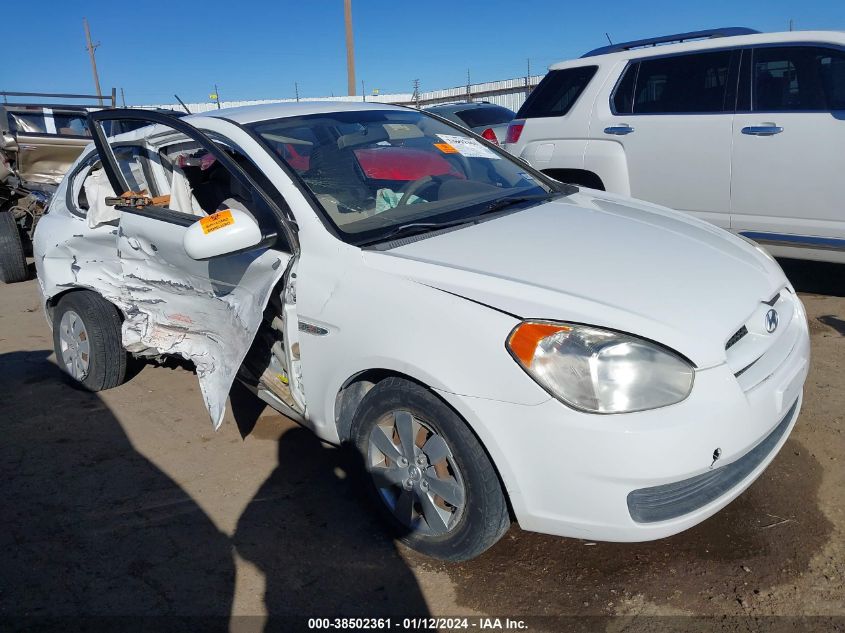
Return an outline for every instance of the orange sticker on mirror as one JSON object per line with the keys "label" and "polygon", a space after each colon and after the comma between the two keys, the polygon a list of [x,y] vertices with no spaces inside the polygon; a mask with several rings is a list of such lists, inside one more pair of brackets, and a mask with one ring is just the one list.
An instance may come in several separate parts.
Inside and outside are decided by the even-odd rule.
{"label": "orange sticker on mirror", "polygon": [[453,146],[447,143],[435,143],[434,146],[444,153],[450,154],[454,153],[458,153],[458,150]]}
{"label": "orange sticker on mirror", "polygon": [[200,224],[204,233],[207,234],[235,223],[231,211],[232,210],[228,210],[219,211],[206,217],[200,218]]}

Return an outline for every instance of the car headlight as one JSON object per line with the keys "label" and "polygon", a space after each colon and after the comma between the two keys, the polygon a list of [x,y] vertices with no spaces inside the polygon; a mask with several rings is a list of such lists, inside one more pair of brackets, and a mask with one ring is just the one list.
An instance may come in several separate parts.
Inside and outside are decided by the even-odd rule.
{"label": "car headlight", "polygon": [[594,413],[618,413],[648,410],[673,404],[684,400],[693,388],[694,370],[690,363],[678,355],[654,343],[630,335],[583,325],[526,321],[517,326],[507,339],[507,348],[528,374],[550,393],[573,408]]}

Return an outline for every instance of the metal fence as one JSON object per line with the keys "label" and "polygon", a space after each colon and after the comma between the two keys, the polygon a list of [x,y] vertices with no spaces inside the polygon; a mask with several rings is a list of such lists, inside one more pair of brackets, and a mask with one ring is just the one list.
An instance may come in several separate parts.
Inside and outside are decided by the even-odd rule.
{"label": "metal fence", "polygon": [[544,75],[535,75],[516,78],[430,91],[420,92],[418,101],[412,94],[411,100],[399,102],[408,105],[417,105],[418,102],[421,107],[445,103],[465,101],[485,101],[506,107],[514,111],[518,110],[531,90],[537,85]]}
{"label": "metal fence", "polygon": [[[515,111],[522,105],[528,93],[537,85],[544,75],[532,75],[523,77],[429,91],[358,96],[343,96],[273,99],[234,101],[222,101],[219,106],[224,108],[251,105],[318,101],[359,102],[363,101],[424,107],[437,104],[467,101],[485,101],[506,107]],[[184,104],[191,113],[201,113],[217,109],[218,105],[214,102]],[[171,103],[139,106],[146,109],[155,108],[164,108],[176,110],[183,110],[180,104]]]}

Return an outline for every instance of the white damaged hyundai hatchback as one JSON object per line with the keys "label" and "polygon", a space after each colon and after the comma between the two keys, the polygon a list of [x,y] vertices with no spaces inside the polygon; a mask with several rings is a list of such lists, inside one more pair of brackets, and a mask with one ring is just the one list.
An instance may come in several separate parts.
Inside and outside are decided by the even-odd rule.
{"label": "white damaged hyundai hatchback", "polygon": [[651,204],[557,183],[475,135],[424,112],[379,104],[301,103],[240,108],[178,118],[155,112],[108,110],[91,114],[94,142],[70,170],[34,234],[38,276],[59,365],[91,391],[114,387],[125,379],[127,358],[176,355],[192,361],[212,423],[219,427],[234,380],[326,441],[357,446],[367,476],[362,479],[402,541],[428,555],[453,561],[475,557],[499,540],[514,517],[523,529],[594,540],[640,541],[670,536],[705,520],[743,492],[773,460],[797,421],[809,359],[808,327],[802,303],[774,260],[758,247],[709,224]]}

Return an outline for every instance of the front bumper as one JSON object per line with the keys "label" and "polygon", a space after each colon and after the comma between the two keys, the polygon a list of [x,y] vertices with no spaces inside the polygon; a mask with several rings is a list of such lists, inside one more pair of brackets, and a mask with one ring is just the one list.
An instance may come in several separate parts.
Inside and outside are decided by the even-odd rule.
{"label": "front bumper", "polygon": [[558,535],[607,541],[645,541],[669,536],[696,525],[735,499],[764,471],[788,438],[800,412],[803,386],[809,367],[809,339],[804,319],[794,349],[769,377],[749,391],[744,391],[727,364],[696,372],[694,389],[685,402],[646,412],[599,416],[574,411],[553,399],[533,407],[442,393],[478,433],[498,468],[521,528]]}

